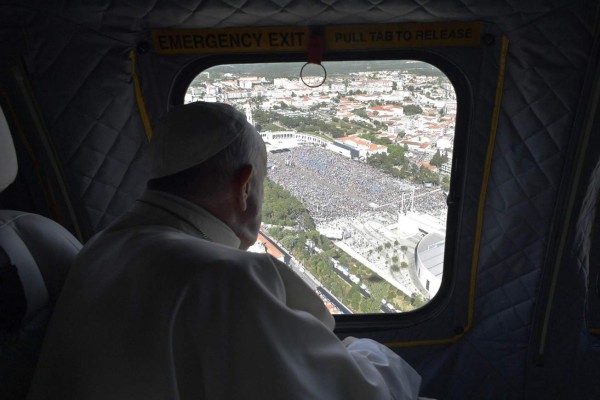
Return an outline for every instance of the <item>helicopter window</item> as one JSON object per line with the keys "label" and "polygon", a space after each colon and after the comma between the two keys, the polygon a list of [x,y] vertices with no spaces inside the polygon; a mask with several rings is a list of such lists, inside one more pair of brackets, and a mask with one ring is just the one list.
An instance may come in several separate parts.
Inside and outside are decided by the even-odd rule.
{"label": "helicopter window", "polygon": [[[411,60],[326,62],[327,78],[323,81],[320,68],[298,77],[303,63],[238,64],[216,66],[205,70],[195,77],[187,89],[184,102],[217,101],[232,104],[245,114],[264,139],[268,153],[268,175],[265,185],[262,228],[257,241],[250,251],[268,252],[290,265],[319,295],[333,314],[380,313],[400,313],[420,308],[435,296],[440,287],[443,276],[448,209],[446,199],[450,186],[457,105],[454,87],[444,73],[429,63]],[[324,84],[315,87],[305,84],[312,81]]]}

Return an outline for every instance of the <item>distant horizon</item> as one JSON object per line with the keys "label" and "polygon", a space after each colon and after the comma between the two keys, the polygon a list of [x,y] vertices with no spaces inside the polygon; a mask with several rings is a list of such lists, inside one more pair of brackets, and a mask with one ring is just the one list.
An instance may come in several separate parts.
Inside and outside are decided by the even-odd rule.
{"label": "distant horizon", "polygon": [[[329,76],[343,74],[363,72],[376,72],[405,70],[413,72],[419,71],[422,75],[433,76],[445,76],[441,70],[429,63],[418,60],[400,60],[364,61],[323,61],[322,65],[324,66]],[[219,65],[208,68],[197,76],[195,80],[201,77],[202,73],[207,72],[211,73],[224,74],[228,73],[240,76],[248,76],[257,75],[267,77],[276,77],[299,76],[300,70],[306,62],[286,62],[284,63],[257,63],[235,64]]]}

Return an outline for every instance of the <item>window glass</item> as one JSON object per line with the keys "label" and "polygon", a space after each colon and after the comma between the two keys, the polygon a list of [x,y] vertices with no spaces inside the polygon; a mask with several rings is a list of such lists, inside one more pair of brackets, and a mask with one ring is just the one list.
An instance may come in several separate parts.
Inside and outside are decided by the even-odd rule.
{"label": "window glass", "polygon": [[[394,313],[411,311],[427,303],[439,290],[443,274],[447,210],[446,199],[450,182],[457,105],[454,88],[444,73],[430,64],[413,60],[326,62],[327,76],[321,87],[307,87],[300,78],[301,63],[248,64],[222,65],[203,71],[190,83],[184,101],[217,101],[231,104],[244,113],[261,135],[268,150],[268,169],[263,210],[263,223],[257,243],[249,250],[267,252],[289,265],[318,293],[332,313]],[[317,67],[303,73],[304,81],[312,86],[323,80],[323,70]]]}

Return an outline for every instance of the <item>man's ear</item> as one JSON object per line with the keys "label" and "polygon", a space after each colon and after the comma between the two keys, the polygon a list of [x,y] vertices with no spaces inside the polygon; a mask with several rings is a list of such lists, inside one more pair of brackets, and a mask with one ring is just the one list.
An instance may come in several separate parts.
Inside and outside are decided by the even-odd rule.
{"label": "man's ear", "polygon": [[245,211],[247,207],[247,201],[250,191],[251,179],[253,171],[252,165],[245,165],[239,170],[235,180],[236,196],[236,203],[241,211]]}

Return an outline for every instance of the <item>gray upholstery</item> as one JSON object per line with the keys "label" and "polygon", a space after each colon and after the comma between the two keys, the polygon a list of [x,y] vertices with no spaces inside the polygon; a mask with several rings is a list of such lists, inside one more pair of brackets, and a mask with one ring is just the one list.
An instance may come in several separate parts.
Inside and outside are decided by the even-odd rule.
{"label": "gray upholstery", "polygon": [[17,159],[11,135],[10,136],[8,125],[2,109],[0,107],[0,184],[0,192],[1,192],[14,181],[17,173]]}
{"label": "gray upholstery", "polygon": [[[11,263],[15,267],[21,282],[25,296],[26,310],[20,325],[17,329],[5,329],[0,332],[0,391],[2,398],[13,399],[21,398],[26,394],[53,305],[57,298],[72,260],[81,247],[81,243],[63,227],[51,220],[41,216],[9,210],[0,210],[0,248],[4,250]],[[9,313],[20,302],[15,302],[13,297],[11,304],[0,304],[0,310]],[[0,302],[5,302],[0,295]],[[4,280],[0,285],[8,283]]]}
{"label": "gray upholstery", "polygon": [[[37,360],[47,324],[73,258],[81,247],[81,243],[64,228],[55,222],[43,216],[11,210],[0,210],[0,399],[21,399],[26,395]],[[12,140],[4,115],[0,113],[0,187],[0,191],[10,185],[17,173],[16,157]]]}

